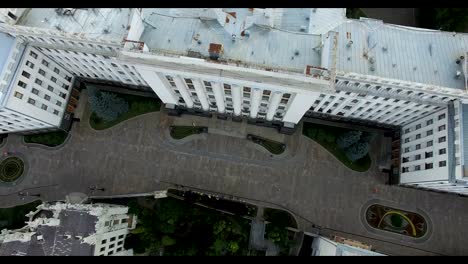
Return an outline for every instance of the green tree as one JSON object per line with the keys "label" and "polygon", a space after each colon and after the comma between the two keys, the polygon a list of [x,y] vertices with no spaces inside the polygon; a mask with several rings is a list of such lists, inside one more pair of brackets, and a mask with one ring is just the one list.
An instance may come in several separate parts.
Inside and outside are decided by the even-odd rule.
{"label": "green tree", "polygon": [[351,130],[342,134],[337,138],[336,142],[338,147],[344,150],[345,149],[349,147],[355,143],[358,142],[363,132],[355,130]]}
{"label": "green tree", "polygon": [[369,151],[369,143],[365,142],[358,141],[346,149],[345,148],[345,153],[348,158],[352,161],[355,161],[360,159],[364,157]]}
{"label": "green tree", "polygon": [[97,117],[107,122],[115,120],[124,113],[128,112],[129,107],[127,102],[113,93],[105,92],[100,91],[93,87],[88,87],[88,99],[90,106],[91,110],[95,113]]}

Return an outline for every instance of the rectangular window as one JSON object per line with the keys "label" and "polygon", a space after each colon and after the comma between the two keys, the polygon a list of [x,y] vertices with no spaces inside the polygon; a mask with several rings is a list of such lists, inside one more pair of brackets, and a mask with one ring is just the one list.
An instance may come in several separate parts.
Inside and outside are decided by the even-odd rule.
{"label": "rectangular window", "polygon": [[29,98],[28,101],[29,104],[35,105],[35,100],[31,98]]}
{"label": "rectangular window", "polygon": [[34,68],[34,64],[32,62],[28,61],[27,60],[26,65],[32,69]]}
{"label": "rectangular window", "polygon": [[46,110],[47,110],[48,106],[44,104],[42,104],[41,109]]}
{"label": "rectangular window", "polygon": [[444,125],[442,125],[438,127],[438,131],[442,131],[446,129],[446,126]]}
{"label": "rectangular window", "polygon": [[[118,239],[123,239],[124,237],[123,233],[122,235],[119,235]],[[127,220],[126,219],[122,219],[122,224],[123,222],[124,224],[123,220]]]}
{"label": "rectangular window", "polygon": [[29,79],[30,77],[30,73],[29,73],[25,71],[22,72],[22,76],[23,76]]}
{"label": "rectangular window", "polygon": [[54,72],[58,74],[60,73],[59,69],[58,68],[54,68]]}
{"label": "rectangular window", "polygon": [[51,96],[50,98],[50,96],[46,94],[45,96],[44,94],[44,99],[48,101],[50,101]]}
{"label": "rectangular window", "polygon": [[[111,237],[110,240],[110,242],[112,242],[116,240],[116,238],[115,237]],[[118,223],[119,220],[114,220],[114,225],[117,224],[115,222],[117,221]]]}
{"label": "rectangular window", "polygon": [[203,81],[205,86],[211,86],[211,82],[207,81]]}
{"label": "rectangular window", "polygon": [[23,88],[26,88],[27,85],[25,85],[27,84],[21,81],[19,81],[18,83],[18,87],[19,86]]}
{"label": "rectangular window", "polygon": [[440,143],[445,142],[446,141],[446,137],[444,136],[445,137],[440,137],[438,141]]}
{"label": "rectangular window", "polygon": [[426,132],[426,136],[429,136],[433,134],[433,130],[429,130]]}
{"label": "rectangular window", "polygon": [[418,139],[422,138],[421,137],[421,134],[416,134],[415,138]]}
{"label": "rectangular window", "polygon": [[420,166],[421,165],[416,165],[415,167],[415,171],[419,171],[421,169]]}
{"label": "rectangular window", "polygon": [[446,165],[446,161],[440,161],[439,163],[439,167],[445,167]]}
{"label": "rectangular window", "polygon": [[45,76],[45,74],[46,74],[44,70],[40,69],[38,70],[40,71],[38,71],[40,75]]}
{"label": "rectangular window", "polygon": [[54,91],[54,88],[52,86],[48,85],[47,89],[52,92]]}
{"label": "rectangular window", "polygon": [[406,128],[404,132],[405,134],[410,133],[410,129],[408,128],[407,129]]}
{"label": "rectangular window", "polygon": [[442,114],[438,116],[438,120],[441,120],[445,118],[445,114]]}
{"label": "rectangular window", "polygon": [[56,78],[52,76],[51,79],[52,82],[56,83],[57,79]]}
{"label": "rectangular window", "polygon": [[419,150],[421,147],[420,143],[419,145],[418,143],[415,147],[416,150]]}
{"label": "rectangular window", "polygon": [[31,51],[30,52],[30,56],[34,58],[35,59],[37,59],[38,56],[35,52]]}
{"label": "rectangular window", "polygon": [[60,107],[61,105],[62,107],[62,104],[59,100],[58,102],[57,100],[56,105]]}
{"label": "rectangular window", "polygon": [[45,60],[42,60],[42,64],[48,67],[49,63]]}
{"label": "rectangular window", "polygon": [[405,138],[404,142],[406,143],[410,142],[410,138]]}
{"label": "rectangular window", "polygon": [[420,154],[416,154],[418,155],[415,155],[415,160],[420,160],[421,159],[421,155]]}
{"label": "rectangular window", "polygon": [[36,79],[35,82],[36,84],[41,85],[42,83],[43,82],[39,79]]}
{"label": "rectangular window", "polygon": [[54,115],[58,115],[59,113],[59,111],[58,110],[54,110],[53,113]]}
{"label": "rectangular window", "polygon": [[432,151],[430,152],[426,152],[425,154],[425,158],[429,158],[433,157],[433,152]]}
{"label": "rectangular window", "polygon": [[20,99],[22,99],[23,95],[23,94],[19,92],[16,92],[15,91],[14,96]]}
{"label": "rectangular window", "polygon": [[421,128],[421,124],[417,124],[419,125],[416,125],[416,130]]}
{"label": "rectangular window", "polygon": [[426,171],[428,169],[432,169],[433,167],[433,163],[426,163],[425,166]]}
{"label": "rectangular window", "polygon": [[444,148],[440,149],[439,150],[439,155],[447,154],[446,153],[446,149]]}
{"label": "rectangular window", "polygon": [[39,91],[40,90],[38,90],[34,88],[33,87],[32,92],[33,94],[38,95]]}
{"label": "rectangular window", "polygon": [[410,150],[409,146],[408,148],[407,146],[404,150],[405,153],[409,152]]}

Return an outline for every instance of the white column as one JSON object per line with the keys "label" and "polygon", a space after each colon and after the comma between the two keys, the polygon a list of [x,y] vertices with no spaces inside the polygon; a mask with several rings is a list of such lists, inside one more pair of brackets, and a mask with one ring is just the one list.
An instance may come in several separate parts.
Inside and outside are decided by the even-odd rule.
{"label": "white column", "polygon": [[304,114],[308,111],[320,94],[318,93],[316,94],[296,94],[292,100],[293,100],[289,105],[285,114],[282,121],[291,123],[296,124],[300,121]]}
{"label": "white column", "polygon": [[218,110],[219,113],[224,113],[225,111],[225,106],[223,90],[221,83],[213,82],[212,83],[212,87],[214,94]]}
{"label": "white column", "polygon": [[282,93],[277,91],[273,93],[271,100],[269,104],[268,111],[266,117],[267,120],[269,121],[273,120],[274,114],[275,114],[280,102],[282,97]]}
{"label": "white column", "polygon": [[242,87],[237,85],[232,85],[231,88],[233,102],[234,114],[237,116],[241,115],[242,94]]}
{"label": "white column", "polygon": [[259,106],[261,99],[261,90],[257,88],[253,88],[252,96],[251,100],[250,117],[252,118],[256,118],[258,113]]}
{"label": "white column", "polygon": [[202,106],[202,109],[205,111],[209,111],[209,103],[207,99],[207,95],[203,86],[199,79],[192,79],[192,82],[194,86],[196,92]]}
{"label": "white column", "polygon": [[146,69],[142,69],[137,66],[136,65],[136,69],[141,76],[145,81],[165,104],[171,104],[178,105],[178,96],[175,96],[168,82],[163,80],[161,76],[155,72],[151,70]]}
{"label": "white column", "polygon": [[183,81],[181,77],[178,76],[174,76],[173,78],[177,88],[179,91],[185,102],[187,107],[192,109],[194,104],[185,82]]}

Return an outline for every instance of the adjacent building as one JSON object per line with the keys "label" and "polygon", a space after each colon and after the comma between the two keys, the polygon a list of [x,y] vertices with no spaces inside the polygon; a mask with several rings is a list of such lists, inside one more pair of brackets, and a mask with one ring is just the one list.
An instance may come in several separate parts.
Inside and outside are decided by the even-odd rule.
{"label": "adjacent building", "polygon": [[0,256],[7,256],[11,255],[22,256],[29,255],[36,256],[100,256],[133,255],[133,251],[124,249],[124,242],[129,230],[134,229],[136,225],[136,215],[128,215],[128,207],[118,205],[102,204],[73,204],[57,202],[58,203],[45,203],[38,206],[37,210],[28,214],[29,219],[23,228],[16,230],[2,230],[0,237]]}
{"label": "adjacent building", "polygon": [[[25,48],[11,77],[5,78],[4,90],[5,111],[17,111],[18,118],[7,121],[5,133],[31,129],[57,127],[63,111],[56,104],[67,85],[67,77],[123,84],[134,89],[153,90],[169,109],[175,112],[209,113],[236,121],[247,120],[252,123],[278,127],[283,133],[291,133],[304,116],[339,119],[352,122],[401,130],[400,182],[409,186],[437,189],[465,194],[467,189],[464,165],[464,103],[468,98],[468,35],[387,24],[375,19],[346,19],[344,9],[305,8],[301,9],[267,8],[115,9],[81,9],[57,8],[53,9],[27,9],[11,23],[0,23],[0,30],[5,36],[1,42],[10,43],[12,38],[19,44],[2,45],[2,53],[8,54]],[[28,80],[22,74],[32,50],[37,56],[36,67],[42,65],[42,59],[49,59],[45,77],[35,68]],[[49,81],[52,77],[63,81],[56,87]],[[50,84],[58,98],[46,92]],[[20,90],[19,81],[26,84],[26,90]],[[14,108],[22,99],[26,106]],[[51,97],[51,104],[43,100],[46,95]],[[56,67],[63,78],[54,76]],[[42,110],[32,114],[30,108]],[[28,122],[35,127],[24,127]]]}

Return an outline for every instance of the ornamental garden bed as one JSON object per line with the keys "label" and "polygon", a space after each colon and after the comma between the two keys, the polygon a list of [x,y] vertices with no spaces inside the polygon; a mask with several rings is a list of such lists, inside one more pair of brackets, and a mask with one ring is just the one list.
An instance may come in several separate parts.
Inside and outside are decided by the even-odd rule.
{"label": "ornamental garden bed", "polygon": [[94,88],[88,87],[90,96],[89,99],[91,109],[90,124],[93,129],[100,130],[107,129],[133,117],[147,113],[160,111],[161,101],[157,98],[139,96],[98,90]]}
{"label": "ornamental garden bed", "polygon": [[[355,171],[364,172],[370,168],[371,162],[371,158],[368,152],[369,148],[369,143],[373,140],[374,134],[350,129],[305,122],[303,128],[303,135],[315,141],[330,152],[333,155],[347,167]],[[349,142],[350,138],[345,136],[350,134],[354,134],[356,141],[347,148],[340,147],[339,142],[341,138]],[[363,156],[353,161],[349,156],[354,156],[357,154]],[[347,153],[347,149],[352,147],[352,153]]]}
{"label": "ornamental garden bed", "polygon": [[369,225],[374,228],[407,236],[419,238],[425,235],[427,231],[427,224],[425,219],[420,215],[416,213],[402,210],[390,207],[377,204],[374,204],[369,207],[366,212],[366,220]]}
{"label": "ornamental garden bed", "polygon": [[170,133],[171,137],[178,140],[186,137],[191,135],[205,133],[209,132],[207,127],[197,126],[170,126]]}
{"label": "ornamental garden bed", "polygon": [[51,147],[55,147],[60,145],[63,144],[67,137],[68,133],[67,133],[63,131],[55,131],[57,132],[40,133],[42,134],[25,135],[24,138],[24,142],[29,143],[34,143],[43,145]]}
{"label": "ornamental garden bed", "polygon": [[260,145],[266,149],[271,153],[275,155],[277,155],[281,154],[285,151],[286,147],[286,145],[282,143],[264,138],[254,135],[250,134],[246,136],[248,140],[250,140],[255,143]]}
{"label": "ornamental garden bed", "polygon": [[14,182],[22,176],[24,171],[24,161],[17,157],[9,157],[7,158],[6,158],[0,162],[0,182],[10,183]]}

